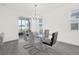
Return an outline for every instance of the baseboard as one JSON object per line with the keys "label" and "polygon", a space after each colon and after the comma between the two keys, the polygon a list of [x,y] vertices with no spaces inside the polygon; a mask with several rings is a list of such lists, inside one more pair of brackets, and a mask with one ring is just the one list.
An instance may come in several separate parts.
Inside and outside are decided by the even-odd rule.
{"label": "baseboard", "polygon": [[5,43],[9,43],[14,42],[19,40],[17,39],[18,40],[14,40],[3,42]]}
{"label": "baseboard", "polygon": [[70,45],[74,46],[79,47],[78,45],[72,44],[67,42],[57,41],[59,42]]}
{"label": "baseboard", "polygon": [[[59,42],[70,45],[74,46],[79,47],[78,45],[75,45],[67,42],[57,41]],[[19,40],[17,39],[18,40],[14,40],[3,42],[5,43],[9,43],[14,42]]]}

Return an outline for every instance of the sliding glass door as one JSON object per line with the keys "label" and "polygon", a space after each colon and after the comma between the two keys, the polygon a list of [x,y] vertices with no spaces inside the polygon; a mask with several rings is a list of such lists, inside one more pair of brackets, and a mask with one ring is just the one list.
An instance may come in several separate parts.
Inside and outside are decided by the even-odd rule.
{"label": "sliding glass door", "polygon": [[19,34],[20,32],[23,36],[23,33],[30,30],[31,25],[30,21],[31,23],[31,18],[19,17],[18,23],[19,27],[18,25],[19,29]]}

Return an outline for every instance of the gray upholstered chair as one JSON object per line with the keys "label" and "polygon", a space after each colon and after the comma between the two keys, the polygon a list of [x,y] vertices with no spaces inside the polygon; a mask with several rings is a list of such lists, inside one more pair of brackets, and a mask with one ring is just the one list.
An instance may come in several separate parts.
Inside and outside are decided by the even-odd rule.
{"label": "gray upholstered chair", "polygon": [[49,48],[53,48],[51,47],[56,43],[58,34],[58,32],[56,32],[52,34],[52,36],[51,40],[47,39],[49,40],[43,40],[42,43],[43,47],[43,51],[44,51],[49,54],[48,51]]}
{"label": "gray upholstered chair", "polygon": [[57,40],[58,32],[56,32],[52,34],[52,37],[50,41],[49,39],[47,43],[44,39],[44,41],[42,43],[46,45],[51,46],[55,44]]}
{"label": "gray upholstered chair", "polygon": [[46,29],[44,32],[43,40],[45,40],[49,38],[49,29]]}
{"label": "gray upholstered chair", "polygon": [[0,47],[2,47],[3,43],[4,33],[2,33],[4,32],[0,33]]}

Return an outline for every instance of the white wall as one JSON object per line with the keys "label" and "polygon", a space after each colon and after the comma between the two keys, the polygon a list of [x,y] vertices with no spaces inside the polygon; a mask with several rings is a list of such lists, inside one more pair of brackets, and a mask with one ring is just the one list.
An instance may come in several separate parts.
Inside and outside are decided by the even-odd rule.
{"label": "white wall", "polygon": [[9,41],[18,39],[18,34],[17,36],[18,30],[17,21],[17,17],[14,12],[15,11],[12,11],[6,8],[7,7],[1,7],[0,5],[0,32],[4,32],[4,40],[2,41],[6,42],[4,41]]}
{"label": "white wall", "polygon": [[65,4],[65,5],[59,8],[53,9],[51,7],[51,11],[48,12],[50,13],[44,14],[44,20],[46,20],[46,28],[50,29],[51,33],[52,32],[58,31],[59,32],[58,37],[58,41],[66,42],[67,43],[77,45],[79,46],[79,31],[71,31],[70,26],[70,20],[69,15],[72,10],[77,9],[79,8],[79,4]]}

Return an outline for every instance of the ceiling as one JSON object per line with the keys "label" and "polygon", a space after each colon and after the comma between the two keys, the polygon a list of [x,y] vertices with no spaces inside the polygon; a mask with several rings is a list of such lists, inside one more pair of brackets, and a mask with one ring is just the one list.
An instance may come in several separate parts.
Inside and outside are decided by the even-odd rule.
{"label": "ceiling", "polygon": [[[12,10],[16,10],[19,11],[17,10],[22,11],[34,11],[35,7],[34,5],[36,4],[32,3],[0,3],[0,7],[1,6],[8,8]],[[60,7],[64,5],[64,3],[41,3],[37,4],[38,6],[37,5],[37,10],[41,12],[45,12],[45,10],[50,11],[52,8],[52,10],[56,8]]]}

